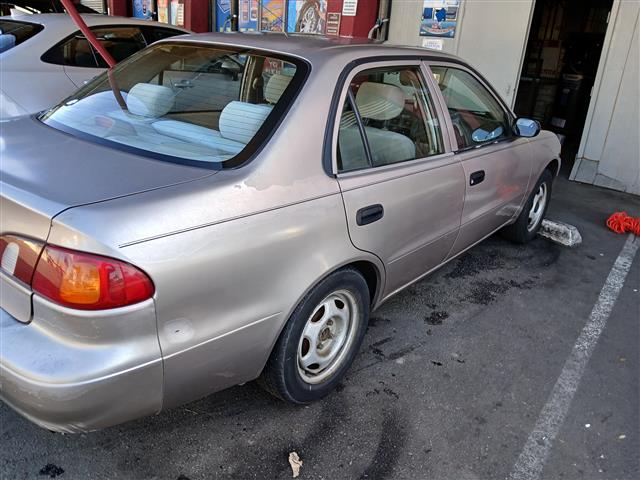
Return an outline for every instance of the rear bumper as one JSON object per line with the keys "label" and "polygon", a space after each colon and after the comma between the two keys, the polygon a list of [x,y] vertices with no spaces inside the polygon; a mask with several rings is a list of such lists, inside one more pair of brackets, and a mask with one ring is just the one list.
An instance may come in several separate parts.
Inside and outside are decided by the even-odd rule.
{"label": "rear bumper", "polygon": [[33,422],[47,429],[64,432],[79,432],[99,429],[158,412],[162,405],[163,370],[155,323],[155,312],[152,300],[111,312],[83,312],[80,318],[77,311],[62,309],[36,297],[34,301],[34,316],[30,324],[21,323],[0,308],[0,397],[10,406]]}

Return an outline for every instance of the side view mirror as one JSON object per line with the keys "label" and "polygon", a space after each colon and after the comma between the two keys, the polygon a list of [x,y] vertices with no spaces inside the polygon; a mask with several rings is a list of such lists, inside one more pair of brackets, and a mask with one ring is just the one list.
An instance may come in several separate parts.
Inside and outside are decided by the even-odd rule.
{"label": "side view mirror", "polygon": [[541,126],[539,122],[535,120],[522,117],[517,119],[513,128],[515,135],[528,138],[537,136],[541,130]]}

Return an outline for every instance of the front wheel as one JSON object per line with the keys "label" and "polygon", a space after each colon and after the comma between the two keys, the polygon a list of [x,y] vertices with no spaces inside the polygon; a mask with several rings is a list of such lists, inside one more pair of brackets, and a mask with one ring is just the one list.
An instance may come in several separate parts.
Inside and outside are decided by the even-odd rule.
{"label": "front wheel", "polygon": [[520,214],[514,223],[504,228],[501,233],[506,238],[517,243],[528,243],[537,235],[549,204],[553,179],[553,175],[549,170],[545,170],[540,177]]}
{"label": "front wheel", "polygon": [[366,331],[369,315],[369,292],[366,282],[360,273],[355,270],[347,268],[335,272],[327,277],[311,290],[300,303],[288,321],[278,340],[261,376],[260,383],[267,391],[288,402],[299,404],[305,404],[321,398],[329,393],[340,381],[356,356]]}

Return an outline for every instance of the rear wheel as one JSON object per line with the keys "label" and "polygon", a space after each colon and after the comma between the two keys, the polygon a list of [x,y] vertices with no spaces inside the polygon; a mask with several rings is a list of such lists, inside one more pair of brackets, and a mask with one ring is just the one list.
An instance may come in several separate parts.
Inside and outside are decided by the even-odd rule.
{"label": "rear wheel", "polygon": [[537,235],[548,207],[550,198],[553,176],[549,170],[545,170],[540,177],[520,214],[514,223],[504,228],[501,232],[504,237],[512,241],[519,243],[528,243]]}
{"label": "rear wheel", "polygon": [[369,315],[369,292],[366,282],[360,273],[352,269],[343,269],[331,274],[309,292],[297,307],[285,326],[264,369],[260,381],[261,385],[274,395],[288,402],[300,404],[308,403],[327,395],[340,381],[351,364],[358,351],[366,331]]}

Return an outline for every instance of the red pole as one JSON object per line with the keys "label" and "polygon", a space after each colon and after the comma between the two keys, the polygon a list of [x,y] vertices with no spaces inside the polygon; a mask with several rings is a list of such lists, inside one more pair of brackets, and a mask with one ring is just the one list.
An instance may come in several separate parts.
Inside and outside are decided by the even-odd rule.
{"label": "red pole", "polygon": [[95,48],[109,66],[110,68],[116,65],[117,62],[114,59],[98,40],[92,31],[91,31],[77,11],[71,0],[61,0],[61,2],[67,12],[93,47]]}

